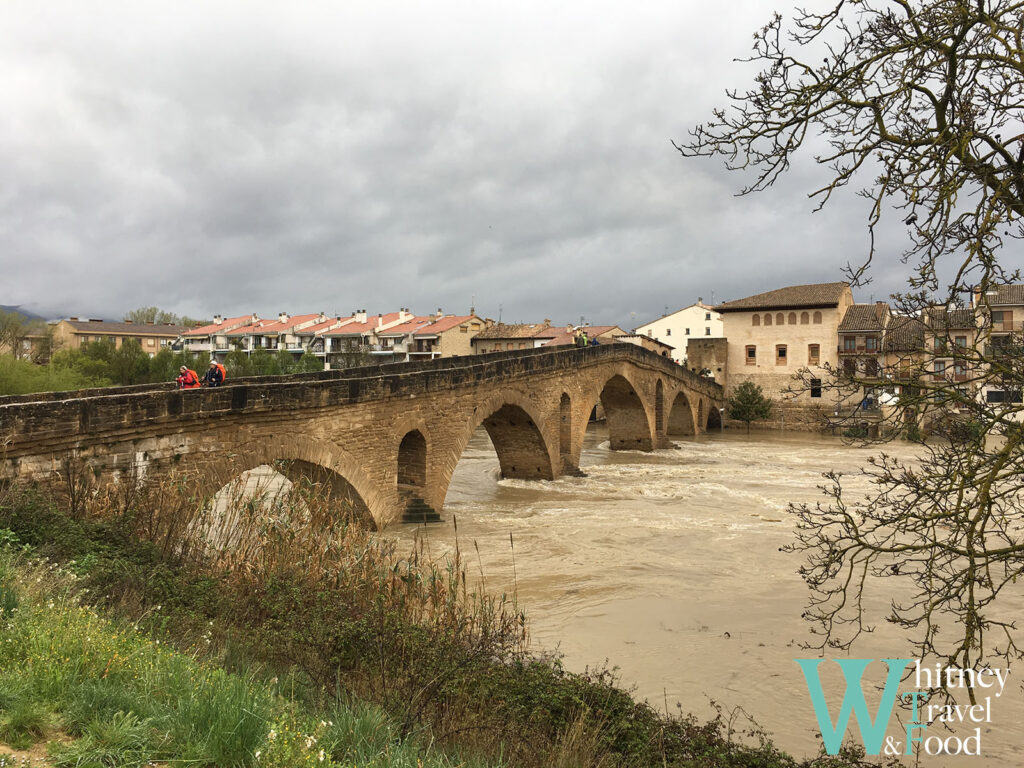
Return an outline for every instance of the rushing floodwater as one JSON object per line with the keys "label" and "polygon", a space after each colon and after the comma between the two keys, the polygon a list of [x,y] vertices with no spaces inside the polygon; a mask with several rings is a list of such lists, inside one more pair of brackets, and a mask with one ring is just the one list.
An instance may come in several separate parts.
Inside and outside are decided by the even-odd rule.
{"label": "rushing floodwater", "polygon": [[[462,551],[474,561],[478,545],[485,582],[491,592],[515,589],[530,617],[534,647],[560,650],[570,670],[606,662],[619,668],[622,681],[659,708],[679,702],[684,711],[711,717],[711,699],[730,708],[739,704],[787,750],[805,756],[817,752],[816,724],[803,678],[793,659],[815,655],[798,647],[810,636],[800,617],[808,592],[796,572],[800,558],[778,551],[792,540],[793,523],[785,509],[789,501],[820,500],[821,473],[831,468],[855,474],[871,453],[833,438],[796,434],[726,432],[676,440],[679,447],[650,453],[609,451],[606,430],[590,427],[580,464],[588,476],[547,482],[501,480],[495,452],[482,428],[472,439],[454,475],[443,513],[446,522],[426,527],[402,526],[398,536],[424,536],[432,554],[441,555],[453,546],[455,518]],[[1020,680],[1013,674],[1002,698],[994,700],[992,724],[982,724],[982,757],[923,758],[922,766],[1024,765],[1024,716]],[[895,630],[879,620],[877,631],[855,646],[854,657],[879,658],[909,655]],[[836,674],[824,687],[834,712],[841,687]],[[885,450],[909,459],[912,447],[898,444]],[[862,478],[851,478],[851,487],[867,488]],[[509,535],[515,542],[515,582]],[[878,699],[868,695],[873,715]]]}

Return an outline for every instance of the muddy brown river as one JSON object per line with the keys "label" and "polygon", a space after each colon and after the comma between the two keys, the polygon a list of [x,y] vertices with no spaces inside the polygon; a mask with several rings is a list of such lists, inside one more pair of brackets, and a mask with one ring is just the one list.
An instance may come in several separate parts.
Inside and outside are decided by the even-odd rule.
{"label": "muddy brown river", "polygon": [[[807,688],[795,658],[814,656],[798,646],[810,636],[800,617],[808,592],[796,572],[800,557],[778,551],[793,538],[793,523],[786,511],[788,502],[820,499],[821,472],[832,468],[856,475],[872,451],[828,437],[801,434],[731,431],[675,440],[679,448],[648,453],[611,451],[601,425],[590,426],[580,465],[588,477],[539,482],[500,479],[497,458],[484,430],[476,432],[456,469],[443,512],[445,523],[390,529],[405,540],[424,535],[429,552],[439,556],[453,548],[457,520],[460,549],[475,561],[491,591],[514,591],[530,617],[533,646],[561,652],[570,670],[606,662],[618,668],[622,683],[659,708],[681,709],[705,718],[713,715],[712,700],[729,709],[740,705],[785,749],[802,757],[816,753],[821,743]],[[964,736],[981,727],[981,756],[922,756],[921,766],[1024,765],[1024,708],[1019,670],[1014,669],[1002,697],[992,699],[992,722],[956,726],[953,732]],[[886,603],[880,598],[875,602],[877,630],[855,645],[855,658],[911,657],[897,630],[881,621]],[[834,716],[842,689],[838,669],[824,674],[824,689]],[[886,451],[911,459],[914,446],[897,443]],[[871,682],[884,681],[884,668],[879,664]],[[879,696],[872,691],[867,698],[873,715]],[[1024,601],[1019,594],[1005,597],[1021,609]],[[509,534],[515,543],[515,579]],[[927,733],[950,736],[934,726]],[[888,732],[903,740],[895,724]],[[863,491],[864,479],[850,478]]]}

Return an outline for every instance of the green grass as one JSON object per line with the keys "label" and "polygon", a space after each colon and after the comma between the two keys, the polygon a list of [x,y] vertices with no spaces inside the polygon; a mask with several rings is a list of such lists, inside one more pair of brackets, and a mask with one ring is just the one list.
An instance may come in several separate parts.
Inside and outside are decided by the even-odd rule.
{"label": "green grass", "polygon": [[485,765],[454,760],[430,745],[406,734],[379,708],[335,705],[323,710],[312,710],[281,693],[280,686],[253,674],[235,675],[147,638],[132,625],[113,621],[76,599],[74,574],[46,562],[30,564],[8,547],[0,550],[0,585],[18,598],[18,606],[4,615],[0,643],[0,741],[18,750],[48,740],[54,766],[114,766],[143,765],[149,761],[185,762],[200,766],[382,766],[428,766],[432,768]]}

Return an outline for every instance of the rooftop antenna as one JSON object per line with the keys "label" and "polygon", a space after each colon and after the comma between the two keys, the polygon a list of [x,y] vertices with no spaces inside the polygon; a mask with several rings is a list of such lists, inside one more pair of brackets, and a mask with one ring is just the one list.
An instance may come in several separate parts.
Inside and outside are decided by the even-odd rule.
{"label": "rooftop antenna", "polygon": [[502,319],[502,314],[503,304],[499,302],[499,312],[498,323],[501,323]]}

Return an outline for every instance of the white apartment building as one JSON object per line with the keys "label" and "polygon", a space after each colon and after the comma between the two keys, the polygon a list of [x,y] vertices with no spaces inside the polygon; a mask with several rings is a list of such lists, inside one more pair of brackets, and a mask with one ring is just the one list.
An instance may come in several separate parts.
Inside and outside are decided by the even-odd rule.
{"label": "white apartment building", "polygon": [[635,333],[649,337],[673,347],[673,358],[677,363],[681,363],[686,354],[687,341],[691,338],[724,338],[724,328],[721,316],[714,308],[703,303],[702,298],[698,298],[698,302],[675,312],[665,315],[658,319],[637,327]]}

